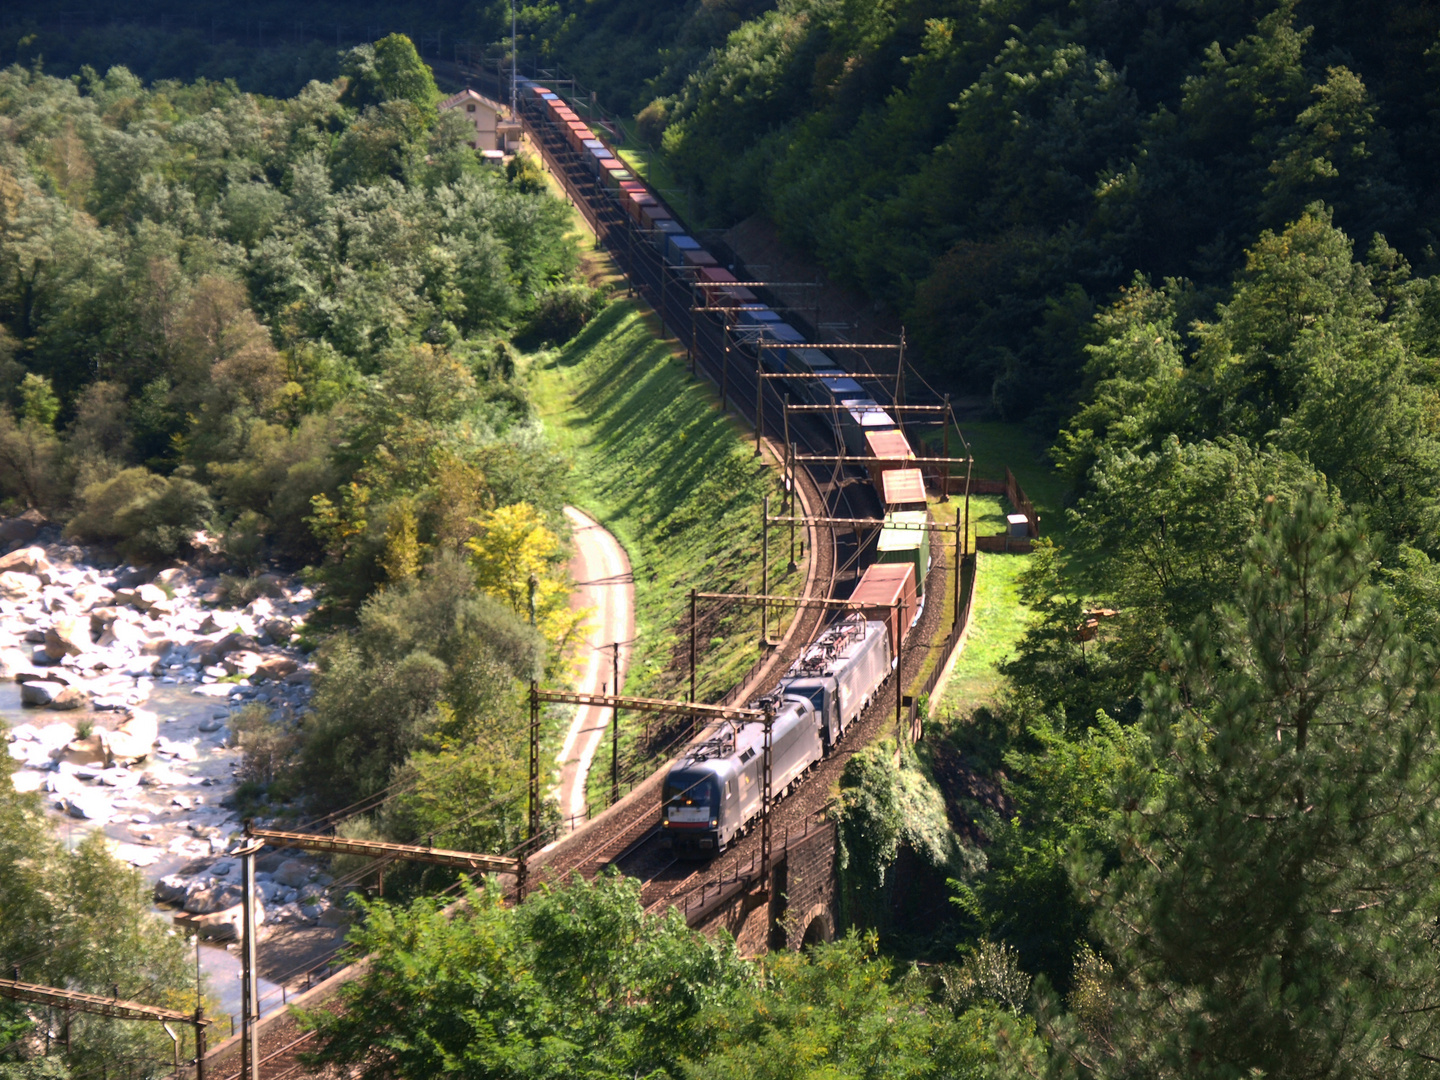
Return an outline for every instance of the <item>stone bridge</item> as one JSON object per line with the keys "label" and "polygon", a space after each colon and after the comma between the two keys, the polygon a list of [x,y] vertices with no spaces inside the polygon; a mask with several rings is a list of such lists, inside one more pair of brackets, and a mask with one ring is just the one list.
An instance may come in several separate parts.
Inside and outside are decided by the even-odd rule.
{"label": "stone bridge", "polygon": [[775,846],[767,881],[761,881],[758,866],[738,873],[733,880],[720,883],[713,892],[702,894],[700,902],[684,910],[689,926],[709,933],[724,927],[734,936],[742,955],[757,956],[774,949],[798,949],[807,944],[833,940],[839,927],[837,869],[837,826],[826,820],[813,825],[802,835]]}

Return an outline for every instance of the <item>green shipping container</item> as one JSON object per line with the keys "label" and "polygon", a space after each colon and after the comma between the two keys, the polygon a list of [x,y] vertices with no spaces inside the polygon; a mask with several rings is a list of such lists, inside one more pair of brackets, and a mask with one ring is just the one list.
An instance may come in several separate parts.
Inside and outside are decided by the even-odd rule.
{"label": "green shipping container", "polygon": [[[884,563],[897,563],[908,562],[915,566],[917,595],[923,596],[925,576],[930,564],[930,532],[928,528],[916,528],[912,526],[928,524],[928,514],[923,511],[897,511],[886,515],[878,542],[877,561]],[[903,528],[895,528],[891,524],[908,526]]]}

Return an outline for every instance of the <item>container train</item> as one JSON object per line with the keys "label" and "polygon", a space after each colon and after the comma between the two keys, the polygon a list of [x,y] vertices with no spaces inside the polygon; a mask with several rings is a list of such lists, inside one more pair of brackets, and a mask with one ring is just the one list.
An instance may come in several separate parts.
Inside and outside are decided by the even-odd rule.
{"label": "container train", "polygon": [[[913,455],[901,427],[884,407],[869,396],[853,375],[766,304],[685,230],[659,197],[627,169],[617,153],[554,92],[529,80],[520,80],[527,112],[558,134],[598,184],[652,244],[666,264],[686,274],[703,306],[720,309],[732,342],[773,374],[816,376],[785,381],[798,402],[829,406],[847,454],[884,460],[871,464],[871,477],[886,513],[877,562],[866,570],[851,597],[861,607],[824,629],[787,671],[769,702],[772,708],[771,793],[780,798],[835,747],[895,668],[906,630],[917,621],[924,602],[924,579],[930,563],[928,530],[912,527],[927,520],[922,471],[904,466]],[[668,774],[662,790],[662,838],[680,856],[704,858],[718,853],[751,828],[762,809],[763,724],[728,725],[690,748]]]}

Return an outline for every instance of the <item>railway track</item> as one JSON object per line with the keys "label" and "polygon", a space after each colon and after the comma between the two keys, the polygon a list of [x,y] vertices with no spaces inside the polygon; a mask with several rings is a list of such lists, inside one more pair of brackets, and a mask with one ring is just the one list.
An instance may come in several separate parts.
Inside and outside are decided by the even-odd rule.
{"label": "railway track", "polygon": [[[770,382],[758,378],[750,357],[727,343],[719,322],[711,315],[693,312],[691,285],[678,279],[656,250],[590,176],[572,163],[565,142],[527,119],[526,129],[597,236],[678,341],[689,341],[696,372],[711,381],[737,413],[753,422],[758,394],[762,437],[777,439],[785,427],[783,401]],[[533,882],[560,882],[577,873],[588,879],[610,866],[639,879],[646,912],[659,912],[716,882],[738,876],[759,847],[756,829],[711,862],[699,865],[678,860],[659,846],[659,799],[616,816],[582,853],[532,864]],[[801,784],[776,803],[771,831],[780,844],[822,813],[848,756],[873,738],[891,712],[882,705],[891,698],[882,690],[832,755],[818,763]],[[794,473],[805,503],[834,517],[877,518],[882,509],[865,473],[838,465],[825,469],[807,465]],[[825,542],[810,546],[820,593],[829,598],[849,596],[870,539],[832,526],[824,529]],[[310,1074],[297,1060],[312,1042],[287,1015],[261,1028],[259,1076],[264,1080],[294,1080]],[[818,633],[827,615],[824,609],[801,608],[796,632],[781,650],[767,678],[746,695],[753,698],[773,688],[790,663]],[[836,434],[811,414],[792,418],[789,435],[801,452],[830,453]],[[902,677],[909,678],[924,660],[925,650],[917,647],[902,656]],[[239,1080],[237,1055],[210,1074]],[[932,605],[911,641],[928,641],[933,629],[922,626],[941,605]],[[884,404],[890,397],[877,388],[871,395]],[[338,998],[331,996],[320,1008],[339,1007]],[[927,587],[944,590],[943,567],[940,579]]]}

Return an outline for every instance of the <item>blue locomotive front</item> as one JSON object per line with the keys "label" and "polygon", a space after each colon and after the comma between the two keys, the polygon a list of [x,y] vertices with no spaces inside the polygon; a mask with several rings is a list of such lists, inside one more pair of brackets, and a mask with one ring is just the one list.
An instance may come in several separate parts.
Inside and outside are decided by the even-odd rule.
{"label": "blue locomotive front", "polygon": [[[667,774],[662,795],[662,837],[678,855],[692,857],[714,855],[728,843],[738,822],[731,820],[736,814],[733,793],[734,784],[729,763],[724,757],[700,761],[691,760]],[[732,792],[728,816],[724,797],[727,787]]]}

